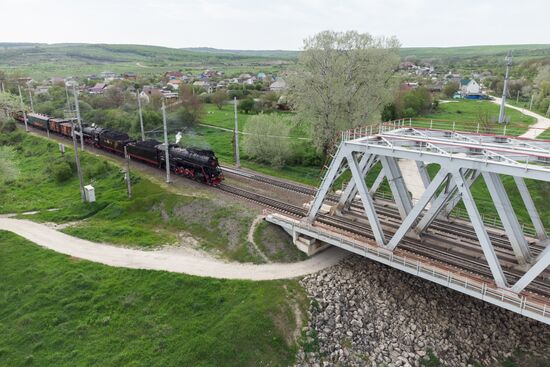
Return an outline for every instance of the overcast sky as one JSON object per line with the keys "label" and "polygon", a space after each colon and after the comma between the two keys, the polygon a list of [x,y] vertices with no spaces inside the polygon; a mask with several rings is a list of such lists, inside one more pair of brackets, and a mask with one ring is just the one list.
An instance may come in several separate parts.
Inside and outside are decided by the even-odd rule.
{"label": "overcast sky", "polygon": [[550,0],[353,0],[148,0],[1,0],[0,42],[31,42],[54,43],[68,42],[145,44],[175,47],[209,47],[233,49],[300,49],[304,38],[323,30],[356,30],[377,35],[396,35],[404,47],[503,44],[550,43]]}

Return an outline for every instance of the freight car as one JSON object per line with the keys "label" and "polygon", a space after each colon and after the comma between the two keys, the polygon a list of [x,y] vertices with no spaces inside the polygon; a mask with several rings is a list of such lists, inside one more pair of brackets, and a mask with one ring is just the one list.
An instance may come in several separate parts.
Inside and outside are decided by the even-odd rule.
{"label": "freight car", "polygon": [[[153,165],[159,168],[165,168],[165,149],[163,144],[156,140],[136,141],[131,139],[127,134],[107,129],[97,126],[90,126],[82,124],[84,143],[116,154],[123,155],[125,146],[130,157],[137,160]],[[217,159],[213,151],[193,148],[183,148],[176,144],[169,144],[170,170],[179,175],[194,179],[200,182],[211,185],[219,185],[224,178]],[[36,114],[28,114],[28,123],[37,128],[59,134],[68,138],[72,137],[73,122],[71,120],[52,118],[46,115]],[[15,113],[14,118],[23,123],[24,118],[22,113]],[[74,128],[78,131],[79,127],[74,123]]]}

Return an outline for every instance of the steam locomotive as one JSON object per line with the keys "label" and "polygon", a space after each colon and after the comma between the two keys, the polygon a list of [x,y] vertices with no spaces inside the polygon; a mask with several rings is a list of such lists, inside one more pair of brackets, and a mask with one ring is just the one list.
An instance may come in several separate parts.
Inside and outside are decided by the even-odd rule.
{"label": "steam locomotive", "polygon": [[[166,165],[166,150],[165,145],[154,139],[139,141],[131,139],[128,134],[96,126],[90,126],[82,123],[82,134],[85,144],[119,155],[123,155],[125,147],[128,154],[133,159],[165,169]],[[212,150],[192,148],[183,148],[176,144],[168,144],[170,170],[176,174],[190,178],[209,185],[220,185],[224,177],[217,158]],[[66,137],[71,139],[73,126],[78,133],[80,128],[70,119],[57,119],[43,114],[29,113],[27,117],[27,123],[35,128]],[[24,116],[21,112],[14,115],[19,122],[24,123]]]}

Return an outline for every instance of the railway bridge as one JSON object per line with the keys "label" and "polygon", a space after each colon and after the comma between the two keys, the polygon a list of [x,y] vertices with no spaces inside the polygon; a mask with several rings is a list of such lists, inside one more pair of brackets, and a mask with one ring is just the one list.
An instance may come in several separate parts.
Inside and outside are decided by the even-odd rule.
{"label": "railway bridge", "polygon": [[[336,246],[545,323],[550,324],[550,252],[549,239],[544,224],[550,214],[537,211],[530,189],[544,182],[550,182],[550,141],[477,133],[439,130],[381,123],[375,130],[358,128],[344,133],[313,199],[301,216],[279,213],[268,214],[267,220],[280,226],[291,234],[296,245],[309,255],[328,246]],[[491,208],[497,215],[490,225],[480,212],[482,205]],[[421,182],[422,190],[412,189],[411,177],[404,176],[405,168],[408,175],[414,174]],[[473,184],[483,189],[484,197],[474,196],[472,189]],[[530,224],[521,223],[517,215],[520,211]],[[388,194],[382,197],[378,194],[382,187]]]}

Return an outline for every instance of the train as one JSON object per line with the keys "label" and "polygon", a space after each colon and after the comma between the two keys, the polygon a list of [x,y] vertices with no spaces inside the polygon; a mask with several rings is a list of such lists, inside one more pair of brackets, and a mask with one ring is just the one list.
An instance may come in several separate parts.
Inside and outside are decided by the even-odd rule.
{"label": "train", "polygon": [[[82,135],[85,144],[118,155],[124,155],[125,151],[132,159],[164,169],[166,168],[166,150],[165,145],[154,139],[149,139],[144,141],[132,139],[128,134],[94,125],[89,125],[82,123]],[[211,186],[217,186],[225,179],[215,154],[212,150],[189,147],[182,147],[177,144],[168,144],[169,165],[170,170],[176,174],[186,177]],[[30,112],[27,116],[27,124],[35,128],[68,138],[72,138],[73,126],[78,133],[80,128],[73,120],[54,118],[47,115]],[[13,116],[18,122],[25,123],[23,113],[18,112]]]}

